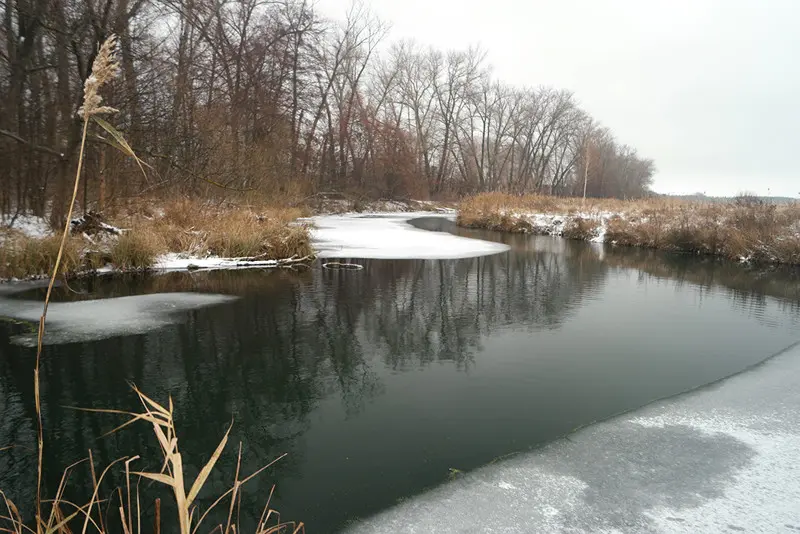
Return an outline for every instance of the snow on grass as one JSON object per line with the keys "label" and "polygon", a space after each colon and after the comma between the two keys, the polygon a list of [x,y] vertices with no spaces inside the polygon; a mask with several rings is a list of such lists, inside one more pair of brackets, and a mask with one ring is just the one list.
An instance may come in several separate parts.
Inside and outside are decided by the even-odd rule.
{"label": "snow on grass", "polygon": [[501,212],[500,216],[508,216],[518,220],[523,221],[530,225],[532,233],[562,237],[571,224],[576,224],[580,221],[588,221],[596,224],[591,236],[588,241],[599,243],[604,243],[609,219],[621,215],[614,212],[581,212],[566,214],[537,213]]}
{"label": "snow on grass", "polygon": [[454,218],[449,214],[433,214],[429,212],[415,212],[411,213],[381,214],[355,214],[320,216],[309,219],[315,226],[311,229],[312,243],[320,258],[406,259],[452,259],[474,257],[495,254],[507,251],[510,247],[502,244],[457,236],[443,232],[434,232],[415,228],[408,224],[409,220],[418,217],[436,216]]}
{"label": "snow on grass", "polygon": [[87,236],[87,231],[81,229],[87,227],[91,227],[92,233],[104,232],[115,235],[121,235],[125,230],[112,225],[108,224],[103,221],[96,215],[91,212],[80,217],[72,219],[70,223],[71,230],[73,233],[77,231]]}

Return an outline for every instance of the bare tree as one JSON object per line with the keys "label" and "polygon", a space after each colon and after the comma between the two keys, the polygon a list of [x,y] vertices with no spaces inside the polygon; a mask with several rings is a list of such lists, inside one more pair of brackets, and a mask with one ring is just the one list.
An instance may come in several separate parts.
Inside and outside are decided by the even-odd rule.
{"label": "bare tree", "polygon": [[[306,0],[5,0],[0,27],[0,159],[0,212],[6,214],[29,210],[62,218],[65,207],[47,200],[62,197],[81,131],[74,115],[99,42],[112,33],[119,35],[122,77],[110,87],[109,102],[122,110],[118,122],[139,152],[153,164],[152,179],[146,179],[98,137],[90,138],[86,158],[87,179],[80,200],[85,209],[112,203],[143,193],[214,195],[236,189],[292,194],[323,188],[348,189],[373,196],[400,195],[449,195],[498,190],[517,193],[581,194],[585,183],[587,196],[635,197],[646,194],[655,166],[599,126],[566,90],[507,87],[491,76],[481,49],[438,51],[409,42],[397,42],[378,53],[389,29],[360,3],[354,3],[342,22],[323,19]],[[592,141],[591,161],[586,165],[586,140]]]}

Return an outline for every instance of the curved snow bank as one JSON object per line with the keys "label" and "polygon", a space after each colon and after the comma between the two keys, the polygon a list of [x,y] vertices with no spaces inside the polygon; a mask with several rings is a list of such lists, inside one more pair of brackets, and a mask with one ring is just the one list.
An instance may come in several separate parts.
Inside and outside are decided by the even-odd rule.
{"label": "curved snow bank", "polygon": [[352,527],[351,533],[476,532],[528,533],[533,532],[657,532],[682,533],[751,531],[764,532],[800,531],[800,371],[800,348],[795,346],[763,365],[715,385],[592,426],[533,452],[477,471]]}
{"label": "curved snow bank", "polygon": [[[164,326],[182,321],[184,317],[182,312],[235,300],[236,297],[221,295],[190,293],[166,293],[61,303],[57,302],[49,304],[44,344],[59,344],[92,341],[122,335],[141,334]],[[0,297],[0,316],[4,316],[37,323],[42,312],[42,303],[37,301],[4,299]],[[36,333],[13,337],[12,342],[26,346],[36,346]],[[20,290],[24,286],[18,285],[15,289]]]}
{"label": "curved snow bank", "polygon": [[508,251],[509,247],[503,244],[456,236],[448,233],[423,230],[412,227],[408,222],[412,218],[438,216],[453,219],[453,214],[434,214],[427,212],[384,214],[355,214],[324,216],[318,216],[310,219],[315,225],[311,232],[314,247],[318,250],[318,256],[322,258],[406,259],[455,259],[488,255]]}

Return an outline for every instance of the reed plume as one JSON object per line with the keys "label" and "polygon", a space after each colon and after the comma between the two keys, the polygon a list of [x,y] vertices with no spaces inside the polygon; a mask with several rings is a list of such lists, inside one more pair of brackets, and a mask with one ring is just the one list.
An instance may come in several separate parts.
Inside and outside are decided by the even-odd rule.
{"label": "reed plume", "polygon": [[103,100],[99,93],[101,87],[119,75],[119,64],[116,59],[117,45],[117,37],[112,34],[102,45],[92,65],[92,74],[84,81],[84,94],[83,105],[78,109],[78,114],[86,123],[94,115],[115,113],[119,111],[113,107],[101,105]]}

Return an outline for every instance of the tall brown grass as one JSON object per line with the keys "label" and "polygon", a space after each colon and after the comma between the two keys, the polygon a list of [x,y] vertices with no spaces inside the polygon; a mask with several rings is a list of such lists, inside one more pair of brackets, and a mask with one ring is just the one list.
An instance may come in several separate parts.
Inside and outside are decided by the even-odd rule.
{"label": "tall brown grass", "polygon": [[756,263],[800,264],[800,204],[774,204],[756,199],[739,198],[731,202],[704,203],[662,198],[631,200],[561,198],[542,196],[518,196],[490,193],[467,198],[460,205],[458,223],[463,226],[514,232],[537,233],[548,229],[539,229],[529,221],[532,214],[559,214],[566,219],[563,238],[587,239],[594,235],[594,229],[601,223],[606,225],[605,242],[620,245],[660,249],[686,253],[715,255],[739,261],[744,260]]}
{"label": "tall brown grass", "polygon": [[[8,234],[0,239],[0,279],[35,277],[48,275],[52,270],[61,247],[61,239],[57,237],[33,238],[18,234]],[[82,243],[77,239],[71,238],[64,243],[61,260],[62,272],[71,273],[81,270],[84,265],[81,252]]]}
{"label": "tall brown grass", "polygon": [[[76,274],[93,270],[109,262],[119,271],[140,271],[152,268],[160,255],[169,252],[203,256],[268,260],[311,257],[313,253],[308,227],[297,223],[297,219],[308,214],[306,210],[298,208],[229,204],[222,206],[195,199],[181,199],[168,202],[151,201],[147,210],[132,210],[126,213],[117,213],[112,222],[125,229],[119,236],[98,237],[68,236],[61,261],[61,273]],[[44,276],[53,271],[61,240],[56,237],[35,239],[18,232],[5,230],[0,236],[0,279],[21,278]]]}
{"label": "tall brown grass", "polygon": [[[92,67],[92,75],[86,80],[83,105],[79,111],[83,121],[83,133],[73,191],[63,232],[58,245],[38,327],[37,348],[34,370],[34,400],[37,423],[37,478],[33,526],[26,523],[15,504],[0,490],[0,496],[8,512],[0,514],[0,531],[16,534],[30,533],[43,534],[71,534],[74,520],[82,520],[82,534],[91,528],[101,533],[120,530],[126,534],[141,534],[141,497],[136,483],[135,512],[132,504],[131,475],[165,484],[173,490],[177,512],[177,523],[181,534],[195,534],[208,513],[226,498],[230,497],[225,533],[241,531],[233,518],[240,501],[241,486],[275,462],[246,477],[240,477],[241,447],[233,487],[224,493],[201,514],[194,502],[225,447],[228,437],[228,431],[187,492],[182,457],[175,428],[173,403],[170,398],[167,409],[134,387],[144,411],[139,414],[112,410],[91,410],[129,415],[131,419],[122,426],[139,421],[149,423],[161,447],[163,468],[158,472],[132,472],[129,465],[140,457],[121,458],[111,463],[96,478],[91,453],[89,458],[94,488],[86,504],[79,505],[64,498],[65,482],[75,464],[67,467],[54,497],[48,501],[42,499],[42,477],[44,469],[44,438],[40,390],[40,370],[47,313],[56,278],[61,268],[69,265],[71,251],[68,245],[71,219],[79,187],[86,139],[90,120],[100,114],[116,112],[113,108],[103,106],[98,90],[116,75],[118,68],[115,57],[116,39],[112,34],[102,45]],[[100,484],[114,465],[124,465],[126,481],[125,497],[119,487],[118,527],[109,528],[109,519],[101,514]],[[268,502],[256,528],[256,534],[274,534],[291,530],[294,534],[305,531],[303,524],[280,523]],[[146,261],[146,249],[153,244],[131,238],[121,243],[128,249],[128,257]],[[120,134],[108,123],[100,125],[112,135],[123,152],[133,152]],[[157,506],[156,532],[160,532],[160,519]],[[49,513],[45,513],[44,504],[49,504]],[[65,513],[64,508],[75,511]]]}
{"label": "tall brown grass", "polygon": [[111,248],[109,258],[114,266],[118,269],[126,271],[135,270],[145,270],[150,268],[154,265],[156,258],[166,250],[166,246],[162,237],[158,235],[145,232],[125,232],[116,239]]}
{"label": "tall brown grass", "polygon": [[305,210],[271,206],[233,205],[221,206],[197,200],[180,199],[164,204],[161,210],[147,214],[133,212],[121,219],[123,225],[130,228],[128,234],[143,236],[150,242],[162,245],[165,252],[188,253],[201,256],[210,255],[231,258],[280,259],[313,255],[307,226],[295,224],[296,219],[306,214]]}

